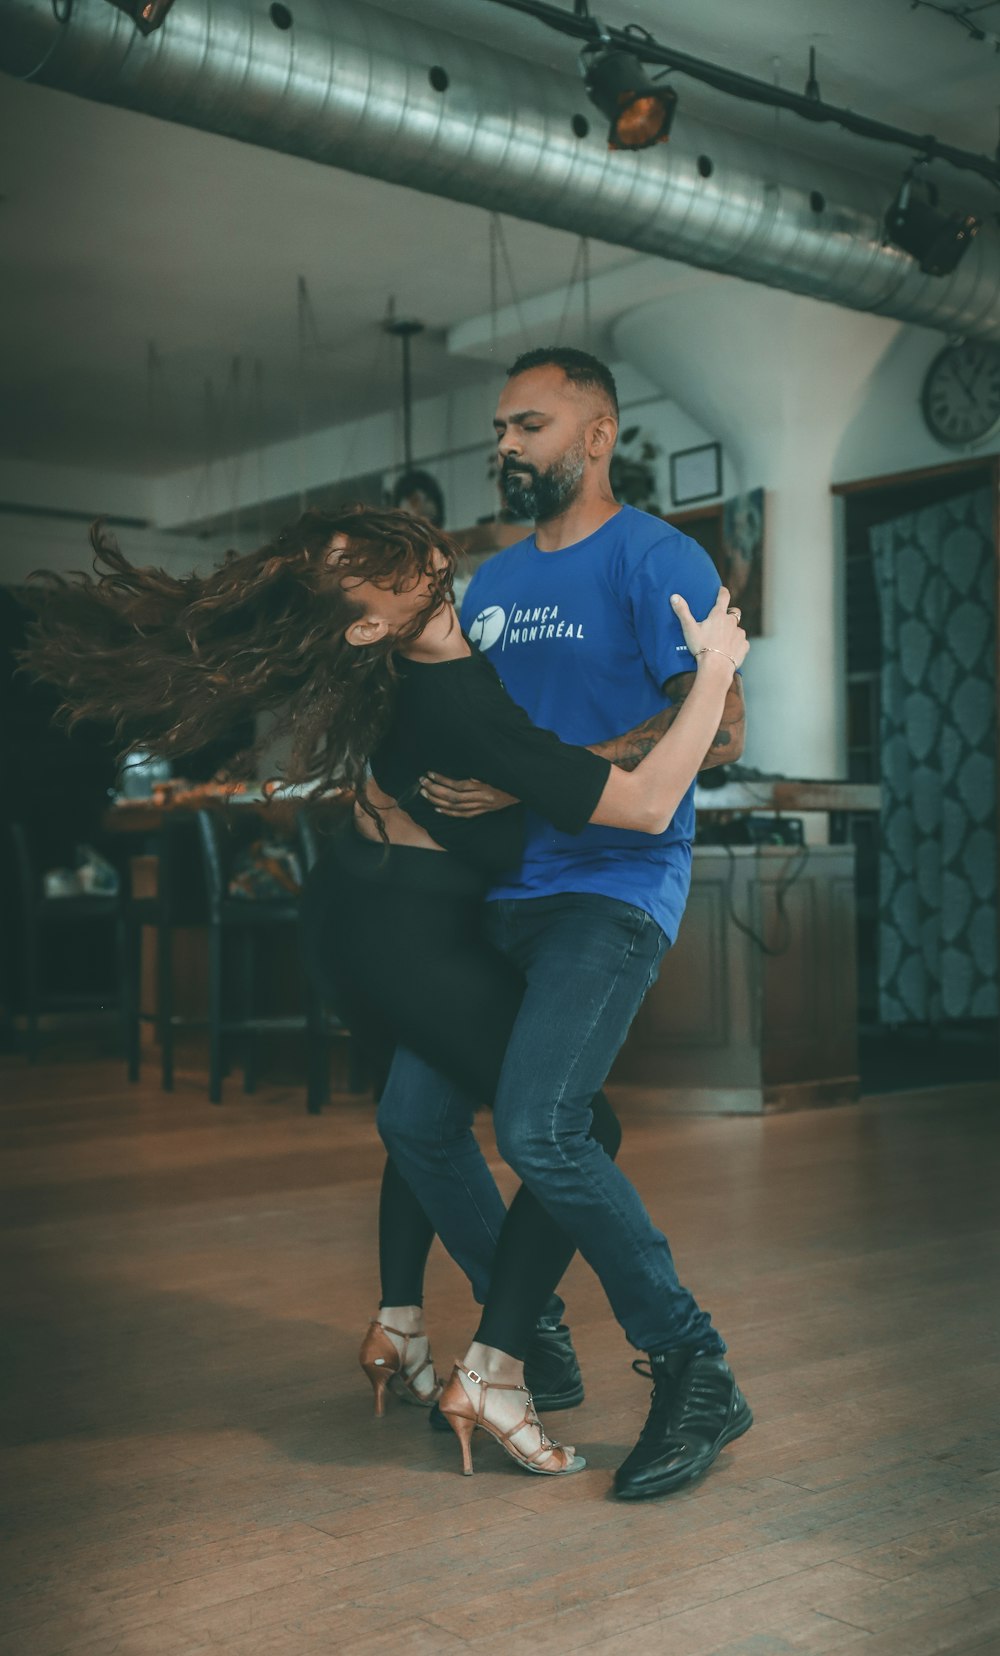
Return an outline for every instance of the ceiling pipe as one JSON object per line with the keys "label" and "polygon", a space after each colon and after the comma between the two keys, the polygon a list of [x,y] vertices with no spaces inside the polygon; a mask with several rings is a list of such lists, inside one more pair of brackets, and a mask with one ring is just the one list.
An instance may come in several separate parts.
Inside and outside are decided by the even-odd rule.
{"label": "ceiling pipe", "polygon": [[1000,242],[991,227],[979,236],[951,277],[925,277],[908,255],[882,241],[882,220],[894,185],[690,118],[681,104],[670,145],[642,153],[607,151],[603,127],[591,122],[579,79],[353,0],[293,0],[282,6],[259,0],[176,0],[161,30],[143,39],[128,19],[105,0],[0,0],[0,69],[19,78],[585,236],[959,336],[1000,341]]}

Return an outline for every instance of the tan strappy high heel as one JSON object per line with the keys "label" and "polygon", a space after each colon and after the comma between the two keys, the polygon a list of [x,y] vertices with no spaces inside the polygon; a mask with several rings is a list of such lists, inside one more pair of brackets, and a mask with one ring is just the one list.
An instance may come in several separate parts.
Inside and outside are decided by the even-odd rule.
{"label": "tan strappy high heel", "polygon": [[[375,1397],[375,1416],[384,1416],[386,1390],[391,1388],[401,1400],[429,1410],[440,1399],[443,1383],[434,1372],[434,1386],[426,1393],[419,1393],[415,1384],[429,1367],[433,1371],[433,1363],[430,1354],[409,1373],[408,1356],[411,1340],[427,1338],[424,1334],[407,1334],[374,1320],[370,1324],[359,1354],[359,1361],[372,1386]],[[401,1352],[389,1337],[392,1333],[403,1341]]]}
{"label": "tan strappy high heel", "polygon": [[[526,1387],[485,1381],[479,1374],[457,1362],[440,1398],[439,1408],[458,1437],[462,1448],[463,1474],[470,1477],[473,1473],[471,1439],[477,1427],[491,1435],[512,1458],[527,1471],[541,1475],[559,1476],[584,1470],[587,1461],[574,1450],[548,1438],[537,1416],[531,1395]],[[489,1390],[523,1392],[526,1405],[523,1419],[506,1432],[485,1417]],[[526,1454],[512,1442],[513,1437],[527,1426],[536,1427],[540,1434],[540,1447],[532,1454]],[[478,1409],[459,1377],[461,1372],[480,1387]],[[554,1458],[558,1464],[541,1464],[542,1460]]]}

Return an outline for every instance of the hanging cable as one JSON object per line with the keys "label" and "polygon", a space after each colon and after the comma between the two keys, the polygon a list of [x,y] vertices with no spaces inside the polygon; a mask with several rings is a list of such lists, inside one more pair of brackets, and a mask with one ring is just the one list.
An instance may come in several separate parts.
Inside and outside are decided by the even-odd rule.
{"label": "hanging cable", "polygon": [[[62,42],[63,34],[57,33],[37,64],[24,75],[12,75],[13,78],[28,84],[42,73]],[[72,13],[73,0],[64,0],[61,8],[58,0],[52,0],[52,13],[57,23],[64,29],[69,25]]]}
{"label": "hanging cable", "polygon": [[[228,468],[230,522],[234,547],[238,539],[240,519],[239,499],[242,469],[242,456],[245,436],[242,403],[242,362],[238,354],[232,358],[224,395],[223,412],[224,420],[231,401],[232,414],[231,451],[226,457]],[[223,431],[223,448],[230,448]]]}
{"label": "hanging cable", "polygon": [[252,422],[255,441],[256,501],[256,531],[258,544],[262,545],[265,539],[264,524],[264,411],[263,380],[264,372],[262,359],[258,357],[253,361]]}
{"label": "hanging cable", "polygon": [[577,280],[585,238],[579,237],[576,244],[573,262],[568,282],[560,320],[556,335],[556,345],[561,344],[567,322]]}
{"label": "hanging cable", "polygon": [[577,287],[580,289],[584,347],[589,350],[591,339],[590,246],[589,238],[582,236],[578,238],[571,271],[568,282],[561,316],[556,336],[556,345],[561,343]]}
{"label": "hanging cable", "polygon": [[[385,356],[388,350],[388,335],[384,326],[377,326],[374,347],[365,375],[365,383],[369,384],[378,380],[383,370]],[[343,459],[340,464],[340,469],[345,478],[350,478],[362,427],[362,420],[356,419],[351,422],[350,438]]]}
{"label": "hanging cable", "polygon": [[216,397],[213,383],[210,376],[204,380],[204,409],[207,491],[207,514],[210,519],[214,516],[215,508],[214,490],[212,484],[214,465],[218,458],[218,446],[220,422]]}
{"label": "hanging cable", "polygon": [[491,213],[488,220],[489,232],[489,271],[490,293],[491,349],[495,357],[497,345],[498,319],[498,267],[499,251],[497,229],[497,214]]}
{"label": "hanging cable", "polygon": [[528,332],[514,275],[513,267],[502,220],[498,213],[492,213],[491,219],[494,226],[499,253],[503,260],[509,288],[522,339],[526,344]]}
{"label": "hanging cable", "polygon": [[728,863],[726,891],[726,906],[732,922],[740,932],[749,937],[764,956],[777,957],[787,952],[791,939],[791,924],[785,905],[788,893],[810,860],[810,848],[804,844],[797,845],[784,865],[775,886],[775,910],[778,921],[777,937],[781,940],[770,945],[752,926],[737,915],[734,904],[734,885],[737,863],[733,845],[726,844]]}
{"label": "hanging cable", "polygon": [[305,335],[309,313],[309,301],[305,276],[300,274],[297,279],[297,408],[298,442],[296,446],[296,458],[298,478],[298,501],[300,514],[306,510],[306,489],[304,469],[304,443],[306,424],[306,383]]}

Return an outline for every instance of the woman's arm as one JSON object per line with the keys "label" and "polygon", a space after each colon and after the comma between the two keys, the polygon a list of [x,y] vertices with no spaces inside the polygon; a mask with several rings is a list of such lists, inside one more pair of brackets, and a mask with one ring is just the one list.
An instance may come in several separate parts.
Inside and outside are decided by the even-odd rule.
{"label": "woman's arm", "polygon": [[654,835],[665,831],[699,770],[720,721],[734,669],[723,657],[702,656],[693,687],[670,728],[632,772],[613,765],[603,792],[590,821],[596,824],[634,830]]}
{"label": "woman's arm", "polygon": [[[684,701],[695,684],[696,673],[688,672],[672,678],[664,688],[672,703],[659,710],[641,724],[626,732],[600,743],[590,744],[591,750],[624,770],[634,770],[675,722]],[[737,760],[742,756],[745,727],[745,709],[741,677],[735,675],[728,690],[720,725],[699,767],[699,773]]]}
{"label": "woman's arm", "polygon": [[739,623],[739,611],[729,611],[729,592],[723,587],[705,622],[695,623],[685,599],[675,594],[671,601],[682,625],[687,643],[698,663],[693,684],[669,730],[631,773],[613,767],[591,822],[659,835],[668,827],[677,808],[694,779],[717,732],[737,667],[743,662],[749,646]]}
{"label": "woman's arm", "polygon": [[[421,777],[421,793],[441,814],[459,818],[471,818],[497,811],[522,802],[519,796],[504,791],[479,778],[457,779],[430,772]],[[663,708],[642,723],[619,735],[600,743],[587,744],[588,750],[625,770],[634,770],[676,719],[680,707],[671,705]],[[693,684],[695,675],[689,673],[686,677]]]}
{"label": "woman's arm", "polygon": [[[627,772],[634,770],[672,726],[695,682],[696,673],[690,672],[676,677],[666,688],[674,701],[630,730],[600,743],[588,744],[589,750]],[[421,779],[421,794],[440,814],[460,818],[471,818],[501,810],[520,802],[518,797],[476,778],[458,779],[427,772]],[[720,725],[699,767],[699,773],[718,766],[735,762],[742,756],[745,725],[745,710],[741,678],[736,676],[729,687]]]}
{"label": "woman's arm", "polygon": [[[671,710],[671,726],[658,740],[651,731],[630,772],[612,765],[596,804],[586,819],[596,824],[656,834],[665,830],[716,738],[732,688],[736,665],[741,664],[749,648],[736,611],[729,613],[729,593],[723,589],[704,623],[695,622],[685,601],[677,596],[671,600],[698,664],[681,706]],[[506,698],[504,703],[506,740],[502,754],[495,738],[491,745],[492,765],[477,764],[486,782],[454,783],[439,775],[423,776],[421,791],[442,815],[470,817],[509,802],[509,790],[559,827],[557,804],[563,755],[569,756],[569,748],[550,732],[539,730]],[[538,788],[538,762],[532,765],[530,778],[523,768],[524,756],[541,747],[546,787]],[[570,831],[577,832],[585,819],[579,816]]]}

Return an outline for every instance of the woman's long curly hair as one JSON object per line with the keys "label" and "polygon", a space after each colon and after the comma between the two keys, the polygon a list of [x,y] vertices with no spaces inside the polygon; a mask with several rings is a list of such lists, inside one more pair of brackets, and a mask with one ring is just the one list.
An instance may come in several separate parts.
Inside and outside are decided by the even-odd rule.
{"label": "woman's long curly hair", "polygon": [[[94,574],[41,572],[33,578],[41,587],[22,662],[33,675],[52,684],[62,696],[58,716],[70,727],[85,719],[111,723],[122,752],[143,744],[164,755],[181,756],[225,737],[250,716],[269,710],[278,715],[267,740],[285,731],[291,737],[288,780],[361,790],[367,761],[390,725],[395,690],[394,650],[418,636],[432,614],[451,599],[457,548],[436,528],[399,510],[358,507],[332,513],[309,510],[271,543],[248,555],[230,554],[212,574],[179,576],[131,564],[99,522],[91,528]],[[370,645],[351,645],[344,634],[365,609],[343,582],[365,581],[398,592],[409,590],[429,576],[428,599],[404,630]]]}

